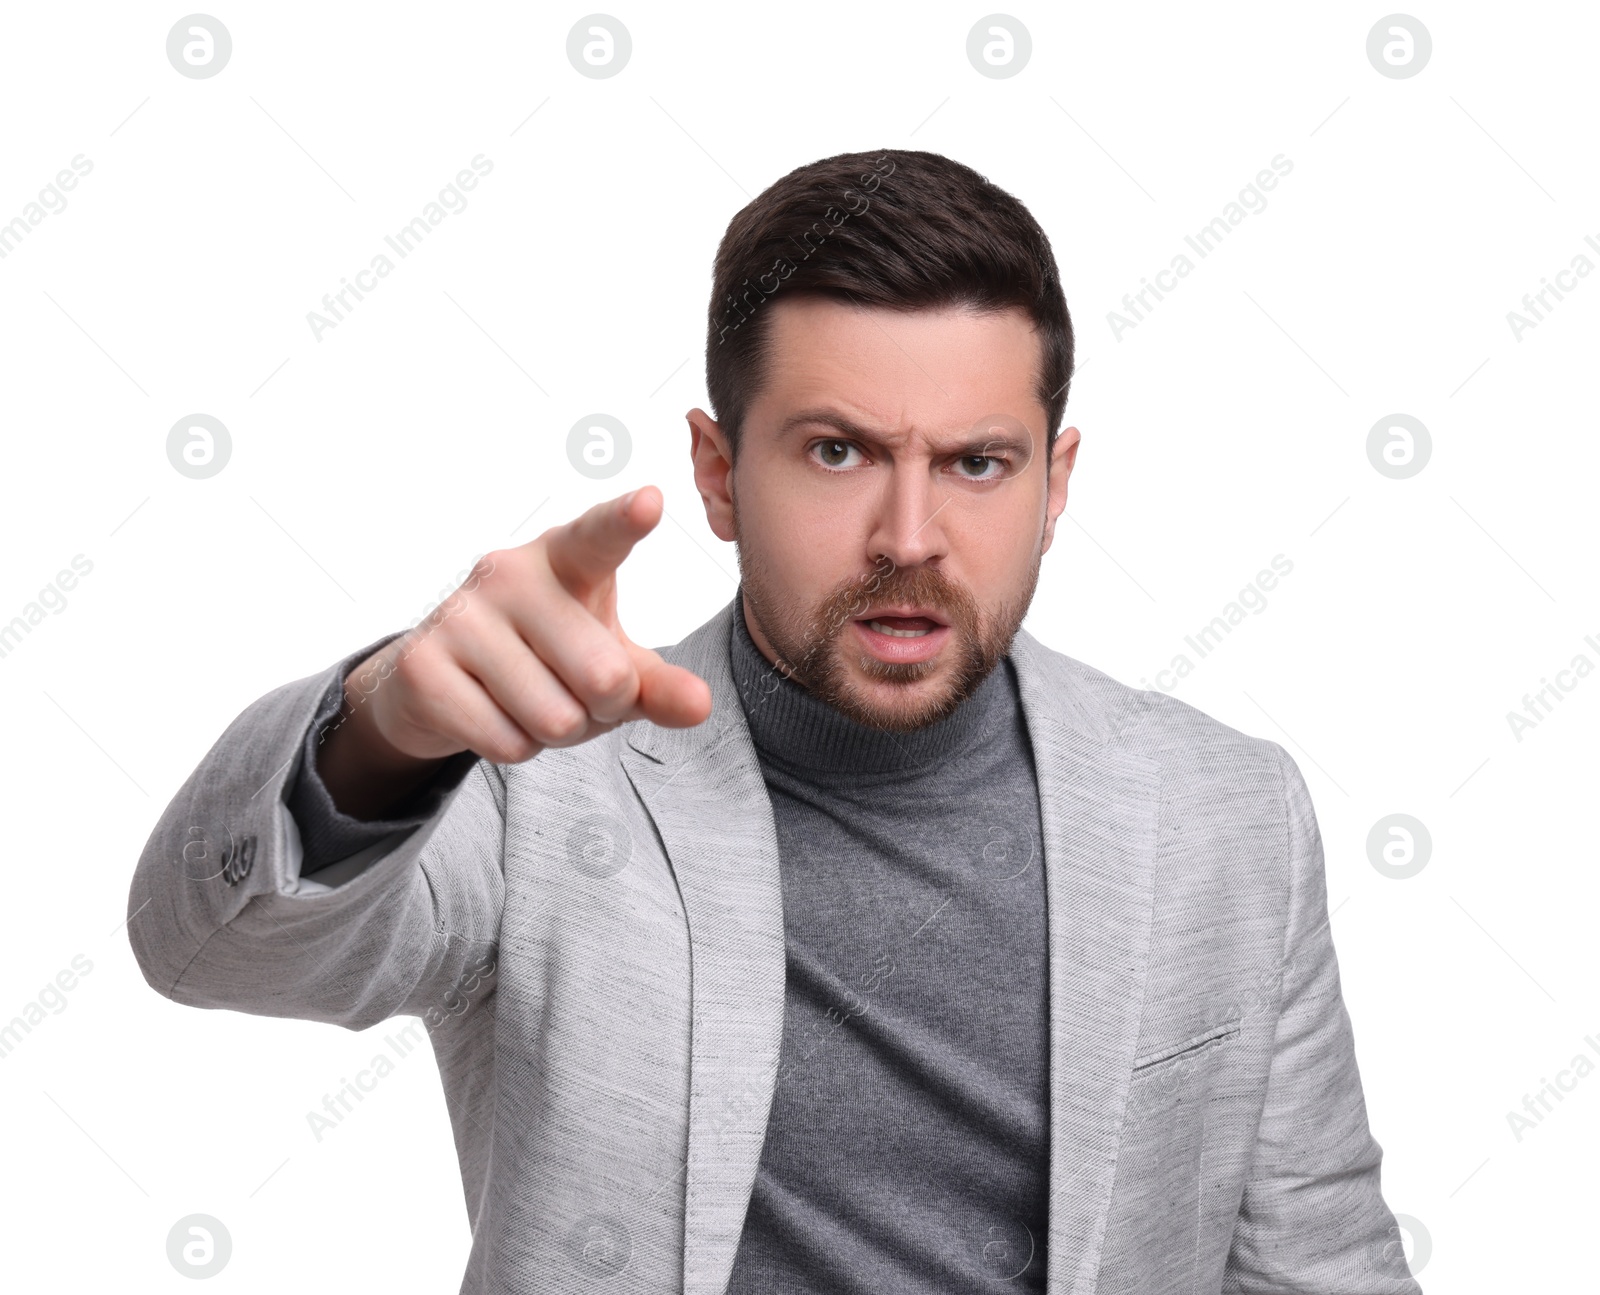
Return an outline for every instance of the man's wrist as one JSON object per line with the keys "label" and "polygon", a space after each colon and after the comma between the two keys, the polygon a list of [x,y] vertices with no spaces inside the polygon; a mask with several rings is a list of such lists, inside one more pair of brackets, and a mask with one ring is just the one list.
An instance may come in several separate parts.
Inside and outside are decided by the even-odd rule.
{"label": "man's wrist", "polygon": [[398,749],[378,729],[366,700],[358,694],[353,701],[347,683],[344,706],[335,720],[322,729],[316,749],[318,773],[337,811],[355,819],[372,820],[390,817],[454,757],[417,757]]}

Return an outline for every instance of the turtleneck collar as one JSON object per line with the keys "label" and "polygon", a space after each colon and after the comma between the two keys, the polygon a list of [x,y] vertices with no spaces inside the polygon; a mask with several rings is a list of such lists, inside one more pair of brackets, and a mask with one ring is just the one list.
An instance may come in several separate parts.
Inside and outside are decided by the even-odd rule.
{"label": "turtleneck collar", "polygon": [[949,758],[985,735],[999,732],[1016,703],[1008,659],[1001,662],[971,696],[946,718],[912,732],[893,732],[859,724],[784,675],[761,653],[751,638],[743,615],[742,589],[734,597],[731,638],[731,669],[754,743],[764,758],[825,779],[850,780],[865,775],[910,774]]}

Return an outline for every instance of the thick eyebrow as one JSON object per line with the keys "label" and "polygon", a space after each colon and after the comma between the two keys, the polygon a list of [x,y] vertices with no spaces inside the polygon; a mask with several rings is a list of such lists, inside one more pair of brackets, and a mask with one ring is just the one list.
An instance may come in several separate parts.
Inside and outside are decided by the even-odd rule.
{"label": "thick eyebrow", "polygon": [[852,421],[835,410],[823,408],[800,411],[789,416],[780,426],[778,434],[780,439],[786,438],[796,429],[803,426],[823,426],[830,427],[848,437],[878,444],[882,443],[878,435],[872,431]]}
{"label": "thick eyebrow", "polygon": [[[883,447],[887,442],[880,434],[855,422],[833,409],[819,408],[797,412],[785,419],[778,431],[779,438],[786,438],[799,427],[820,426],[832,428],[842,436],[873,446]],[[974,436],[970,439],[955,440],[939,449],[941,455],[990,454],[1009,453],[1015,457],[1025,459],[1031,456],[1034,447],[1031,439],[1019,438],[998,424],[992,430],[995,434],[991,436]]]}

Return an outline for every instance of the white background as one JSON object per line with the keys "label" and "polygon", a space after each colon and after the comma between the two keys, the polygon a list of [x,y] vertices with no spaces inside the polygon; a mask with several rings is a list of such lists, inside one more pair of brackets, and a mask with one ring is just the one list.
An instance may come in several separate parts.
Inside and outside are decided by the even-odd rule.
{"label": "white background", "polygon": [[[1408,80],[1380,76],[1365,54],[1379,6],[1015,5],[1034,50],[1019,76],[980,77],[965,54],[980,7],[928,4],[621,6],[633,59],[614,79],[580,77],[566,58],[567,31],[587,10],[544,5],[221,6],[234,53],[213,79],[180,77],[164,49],[182,7],[10,5],[0,50],[0,222],[16,216],[80,153],[94,168],[0,263],[0,412],[5,430],[0,622],[11,619],[80,552],[94,569],[0,664],[7,850],[0,1021],[11,1018],[80,953],[94,968],[0,1065],[5,1118],[5,1286],[21,1290],[192,1290],[164,1254],[168,1228],[195,1211],[222,1219],[235,1248],[216,1290],[457,1289],[470,1239],[446,1110],[430,1053],[422,1048],[320,1143],[305,1116],[382,1047],[382,1034],[176,1006],[145,985],[123,928],[133,864],[163,807],[227,723],[254,698],[420,616],[461,580],[470,561],[644,482],[662,487],[669,516],[622,570],[623,622],[645,644],[675,642],[732,596],[735,553],[710,535],[688,472],[686,410],[704,403],[703,352],[712,252],[730,216],[785,171],[832,153],[889,147],[933,149],[974,166],[1026,203],[1052,237],[1078,334],[1080,367],[1066,416],[1084,435],[1067,508],[1026,626],[1051,646],[1142,687],[1278,553],[1294,570],[1175,691],[1231,726],[1284,743],[1307,776],[1321,823],[1335,936],[1388,1203],[1427,1231],[1427,1291],[1578,1290],[1594,1280],[1578,1239],[1593,1222],[1600,1075],[1589,1076],[1518,1140],[1506,1116],[1600,1036],[1594,931],[1597,671],[1519,742],[1505,716],[1581,652],[1596,664],[1594,357],[1600,274],[1589,277],[1519,340],[1506,315],[1600,236],[1595,143],[1600,12],[1588,5],[1428,6],[1432,61]],[[479,153],[494,166],[460,210],[320,341],[305,318]],[[1294,166],[1259,210],[1120,341],[1106,317],[1280,153]],[[623,420],[635,446],[623,473],[593,482],[568,465],[567,429],[596,410]],[[221,419],[234,445],[225,471],[194,481],[167,462],[168,429],[196,411]],[[1426,424],[1434,451],[1422,473],[1395,481],[1368,463],[1368,430],[1396,411]],[[1396,811],[1426,823],[1434,853],[1411,879],[1384,877],[1367,858],[1368,830]]]}

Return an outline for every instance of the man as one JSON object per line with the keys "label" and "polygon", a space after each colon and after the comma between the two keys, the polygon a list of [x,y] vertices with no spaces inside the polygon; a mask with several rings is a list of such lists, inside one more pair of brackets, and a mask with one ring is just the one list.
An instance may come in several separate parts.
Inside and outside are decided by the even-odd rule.
{"label": "man", "polygon": [[1303,777],[1284,749],[1052,651],[1019,628],[1064,504],[1080,433],[1061,424],[1073,357],[1071,326],[1049,241],[1020,203],[966,167],[926,152],[831,157],[788,174],[735,216],[719,248],[708,331],[708,387],[717,415],[688,414],[694,477],[715,535],[737,543],[742,585],[733,601],[676,647],[653,653],[631,642],[617,620],[615,570],[661,517],[660,493],[646,486],[486,560],[430,620],[264,696],[236,718],[174,799],[150,838],[130,889],[130,939],[149,983],[178,1002],[366,1028],[401,1013],[424,1018],[449,1097],[474,1239],[463,1291],[814,1292],[1415,1292],[1381,1188],[1328,923],[1319,832]]}

